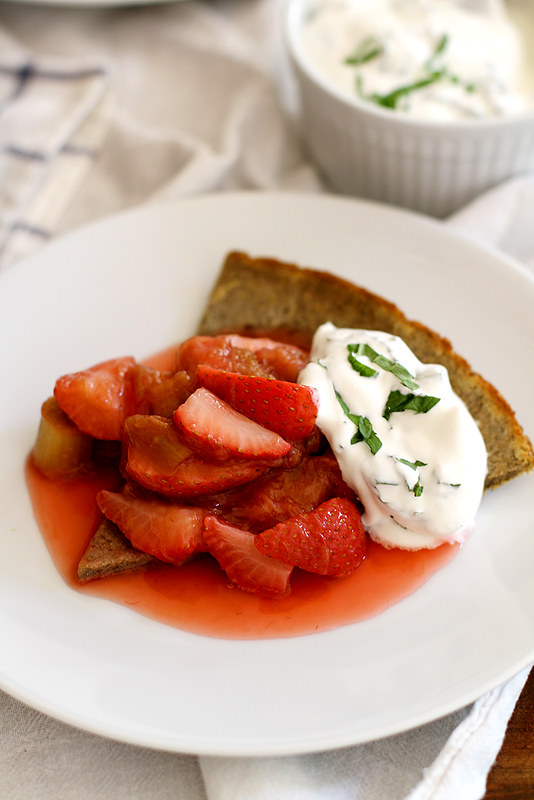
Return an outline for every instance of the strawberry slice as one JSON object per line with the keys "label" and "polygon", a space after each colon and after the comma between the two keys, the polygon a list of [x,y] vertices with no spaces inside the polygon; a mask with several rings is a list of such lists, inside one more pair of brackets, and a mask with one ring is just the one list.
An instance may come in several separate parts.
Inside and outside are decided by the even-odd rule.
{"label": "strawberry slice", "polygon": [[291,450],[291,444],[275,433],[263,427],[236,411],[227,403],[205,388],[200,387],[182,404],[176,410],[173,417],[175,423],[184,436],[186,443],[208,458],[226,459],[230,457],[276,459],[285,455]]}
{"label": "strawberry slice", "polygon": [[128,475],[142,486],[169,497],[192,497],[223,492],[230,488],[243,485],[263,475],[273,467],[279,465],[279,461],[259,459],[229,459],[223,462],[209,462],[202,458],[189,447],[172,421],[155,415],[134,415],[127,419],[124,427],[126,436],[126,459],[125,468]]}
{"label": "strawberry slice", "polygon": [[336,577],[349,575],[356,569],[365,557],[366,547],[366,538],[359,511],[353,503],[345,498],[335,498],[325,502],[309,513],[293,517],[278,524],[274,527],[255,536],[254,543],[258,550],[265,555],[280,559],[284,562],[310,572]]}
{"label": "strawberry slice", "polygon": [[126,495],[102,489],[97,495],[97,502],[103,514],[110,520],[115,523],[135,548],[162,561],[179,566],[203,549],[203,522],[206,512],[197,508],[182,506],[169,502]]}
{"label": "strawberry slice", "polygon": [[233,584],[243,590],[251,593],[273,597],[282,596],[289,591],[289,582],[293,568],[277,559],[263,555],[255,546],[255,535],[251,533],[229,525],[221,521],[216,516],[206,516],[204,522],[204,540],[207,549],[214,557]]}
{"label": "strawberry slice", "polygon": [[209,389],[232,406],[236,410],[265,427],[279,434],[288,440],[298,440],[309,436],[313,430],[318,412],[315,391],[310,387],[290,382],[258,376],[252,377],[202,364],[198,368],[198,375],[201,385]]}
{"label": "strawberry slice", "polygon": [[134,410],[134,394],[131,377],[136,361],[130,357],[124,357],[103,362],[85,370],[64,375],[55,382],[54,395],[59,406],[76,425],[82,431],[98,439],[109,440],[120,440],[124,421]]}

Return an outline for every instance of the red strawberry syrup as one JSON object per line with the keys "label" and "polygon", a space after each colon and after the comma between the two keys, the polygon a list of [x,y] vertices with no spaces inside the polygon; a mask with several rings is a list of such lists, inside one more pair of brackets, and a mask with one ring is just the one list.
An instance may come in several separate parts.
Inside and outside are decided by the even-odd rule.
{"label": "red strawberry syrup", "polygon": [[[229,639],[255,639],[306,635],[357,622],[375,615],[414,592],[437,571],[452,559],[458,548],[444,545],[434,550],[413,552],[389,550],[370,542],[365,560],[351,576],[339,579],[324,578],[295,570],[291,581],[292,593],[280,599],[265,599],[232,587],[211,556],[202,556],[181,567],[161,566],[130,574],[120,574],[80,585],[76,577],[77,564],[101,518],[94,498],[99,488],[112,488],[116,480],[115,473],[62,482],[49,480],[39,473],[28,459],[26,476],[35,515],[53,560],[65,581],[79,592],[112,600],[156,620],[196,634]],[[149,361],[149,365],[165,370],[172,362],[172,350]]]}

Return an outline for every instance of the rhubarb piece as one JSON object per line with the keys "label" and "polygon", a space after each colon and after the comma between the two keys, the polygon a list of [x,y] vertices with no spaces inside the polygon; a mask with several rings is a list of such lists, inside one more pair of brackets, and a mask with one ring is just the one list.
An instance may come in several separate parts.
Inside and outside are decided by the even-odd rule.
{"label": "rhubarb piece", "polygon": [[169,497],[189,498],[217,493],[249,482],[261,476],[280,464],[280,460],[250,459],[229,459],[223,462],[207,461],[194,452],[184,441],[182,436],[172,421],[154,415],[148,416],[136,415],[130,417],[125,424],[127,455],[125,468],[129,477],[144,487]]}
{"label": "rhubarb piece", "polygon": [[50,397],[43,404],[41,408],[41,418],[35,443],[32,453],[34,464],[42,473],[51,478],[59,478],[72,476],[87,469],[91,463],[91,459],[93,451],[93,438],[80,430],[60,408],[54,398]]}

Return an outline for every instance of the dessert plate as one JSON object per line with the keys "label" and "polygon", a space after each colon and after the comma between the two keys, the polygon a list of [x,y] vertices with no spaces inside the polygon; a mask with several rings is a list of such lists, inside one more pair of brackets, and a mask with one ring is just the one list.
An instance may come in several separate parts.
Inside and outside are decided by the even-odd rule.
{"label": "dessert plate", "polygon": [[34,519],[24,477],[24,463],[35,437],[41,405],[59,375],[123,353],[143,358],[192,334],[226,251],[240,249],[338,273],[395,301],[406,313],[446,335],[475,368],[496,385],[512,405],[527,433],[534,437],[534,282],[526,270],[499,254],[451,231],[447,226],[407,212],[346,198],[285,193],[230,193],[144,207],[96,223],[53,242],[0,277],[0,370],[4,384],[0,402],[0,687],[22,701],[60,720],[114,739],[165,750],[216,755],[275,755],[322,750],[376,739],[433,720],[472,701],[534,661],[534,524],[532,520],[533,475],[524,476],[484,497],[476,530],[456,557],[414,594],[373,619],[311,636],[245,641],[201,637],[151,620],[109,601],[80,594],[65,585],[51,560]]}

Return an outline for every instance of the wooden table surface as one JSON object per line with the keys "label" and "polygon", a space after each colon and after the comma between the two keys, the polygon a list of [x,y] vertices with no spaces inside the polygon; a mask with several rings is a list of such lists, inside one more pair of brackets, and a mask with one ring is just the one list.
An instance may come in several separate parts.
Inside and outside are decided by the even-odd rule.
{"label": "wooden table surface", "polygon": [[483,800],[534,800],[534,670],[533,668],[509,723],[503,745],[495,763],[488,777],[486,793]]}

